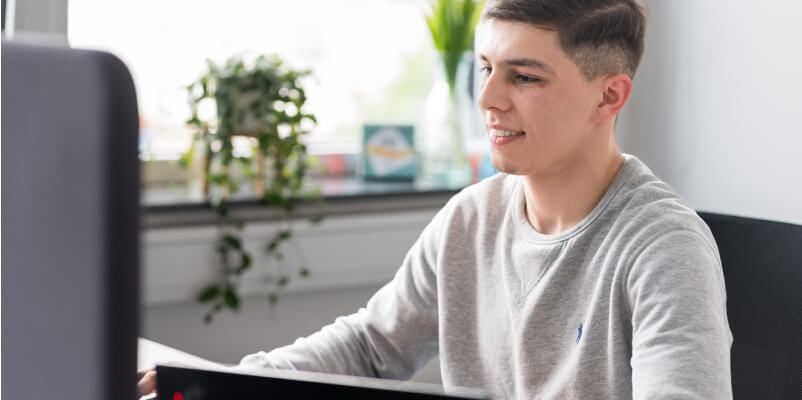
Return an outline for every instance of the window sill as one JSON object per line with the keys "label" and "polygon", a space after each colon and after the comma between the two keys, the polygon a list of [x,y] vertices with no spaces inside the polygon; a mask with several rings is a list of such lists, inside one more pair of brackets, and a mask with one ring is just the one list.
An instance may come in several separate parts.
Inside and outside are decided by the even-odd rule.
{"label": "window sill", "polygon": [[[423,209],[439,209],[461,188],[424,182],[378,182],[366,181],[356,177],[328,177],[312,179],[312,187],[319,187],[327,205],[322,207],[312,202],[302,202],[295,211],[295,217],[299,219],[309,218],[319,215],[330,216],[375,213]],[[163,228],[214,224],[217,220],[216,212],[204,201],[200,190],[195,190],[185,187],[143,189],[143,229]],[[241,193],[233,198],[230,204],[232,212],[246,221],[264,221],[279,220],[287,216],[282,210],[271,207],[265,207],[244,188]]]}

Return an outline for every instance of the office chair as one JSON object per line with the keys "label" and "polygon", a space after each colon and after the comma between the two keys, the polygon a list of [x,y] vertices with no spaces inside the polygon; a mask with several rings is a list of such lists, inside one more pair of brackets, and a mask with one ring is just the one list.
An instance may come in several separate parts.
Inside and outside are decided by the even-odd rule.
{"label": "office chair", "polygon": [[731,354],[733,395],[735,399],[802,399],[802,361],[799,356],[802,351],[802,226],[784,223],[703,212],[698,213],[709,226],[719,247],[726,284],[728,317],[734,340]]}

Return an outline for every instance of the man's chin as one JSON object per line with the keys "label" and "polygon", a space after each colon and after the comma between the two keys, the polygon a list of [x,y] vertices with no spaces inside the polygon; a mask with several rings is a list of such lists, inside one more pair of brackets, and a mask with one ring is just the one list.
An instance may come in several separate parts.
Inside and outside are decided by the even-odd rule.
{"label": "man's chin", "polygon": [[505,160],[501,157],[491,154],[491,163],[496,170],[503,173],[507,174],[516,175],[521,175],[519,169],[512,163],[507,160]]}

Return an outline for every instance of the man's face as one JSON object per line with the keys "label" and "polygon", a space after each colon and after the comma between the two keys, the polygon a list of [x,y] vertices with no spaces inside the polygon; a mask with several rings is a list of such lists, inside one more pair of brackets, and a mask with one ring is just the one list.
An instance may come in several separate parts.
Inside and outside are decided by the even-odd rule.
{"label": "man's face", "polygon": [[504,172],[535,177],[555,175],[581,161],[594,147],[592,118],[597,105],[602,98],[601,78],[587,82],[578,68],[559,47],[557,33],[537,28],[529,24],[502,20],[489,19],[482,21],[478,29],[477,54],[482,69],[481,92],[478,103],[483,115],[491,146],[492,161],[496,169]]}

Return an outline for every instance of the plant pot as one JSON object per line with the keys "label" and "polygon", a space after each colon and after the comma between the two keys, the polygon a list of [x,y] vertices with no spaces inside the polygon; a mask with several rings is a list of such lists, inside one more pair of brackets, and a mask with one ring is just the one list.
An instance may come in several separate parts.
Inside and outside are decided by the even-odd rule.
{"label": "plant pot", "polygon": [[464,52],[459,59],[453,89],[447,82],[442,56],[435,67],[435,79],[431,91],[426,100],[422,126],[425,144],[422,177],[427,181],[439,186],[455,187],[460,188],[468,185],[471,180],[471,171],[466,154],[465,142],[467,136],[474,128],[474,111],[470,94],[470,70],[472,63],[472,52]]}

